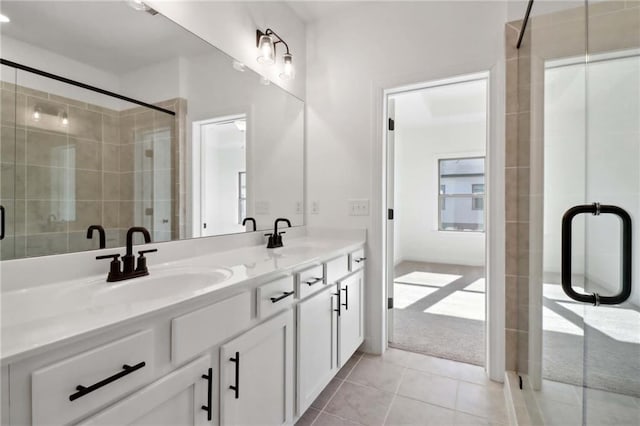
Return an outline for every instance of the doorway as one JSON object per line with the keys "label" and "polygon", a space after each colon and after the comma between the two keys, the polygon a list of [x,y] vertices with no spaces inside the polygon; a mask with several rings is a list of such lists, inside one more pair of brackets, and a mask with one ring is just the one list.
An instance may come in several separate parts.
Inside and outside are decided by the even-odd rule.
{"label": "doorway", "polygon": [[387,153],[387,290],[390,301],[388,312],[388,338],[390,346],[433,356],[479,365],[485,365],[486,307],[485,271],[486,175],[486,153],[488,129],[488,72],[433,82],[389,92],[386,99],[388,116]]}
{"label": "doorway", "polygon": [[217,235],[244,232],[245,227],[242,223],[247,211],[246,138],[247,119],[245,114],[219,117],[194,123],[194,197],[193,202],[194,222],[194,235],[203,237]]}

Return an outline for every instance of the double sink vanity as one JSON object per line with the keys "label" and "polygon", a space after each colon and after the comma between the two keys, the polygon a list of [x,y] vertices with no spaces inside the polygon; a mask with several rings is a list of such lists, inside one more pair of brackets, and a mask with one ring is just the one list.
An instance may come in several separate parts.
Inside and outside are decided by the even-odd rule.
{"label": "double sink vanity", "polygon": [[[150,245],[159,250],[149,262],[149,276],[118,282],[107,282],[102,261],[94,260],[96,252],[10,261],[3,264],[3,281],[12,283],[2,293],[2,424],[74,424],[291,424],[299,418],[363,341],[365,232],[321,230],[301,228],[291,229],[283,248],[267,249],[261,232]],[[72,272],[71,265],[83,265],[86,260],[90,265]]]}

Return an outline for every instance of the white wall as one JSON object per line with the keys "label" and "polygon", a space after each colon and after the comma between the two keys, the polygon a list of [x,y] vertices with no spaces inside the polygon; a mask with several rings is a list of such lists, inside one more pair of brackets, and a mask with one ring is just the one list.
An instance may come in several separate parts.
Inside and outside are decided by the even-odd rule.
{"label": "white wall", "polygon": [[[38,47],[3,35],[0,41],[2,58],[26,65],[104,89],[116,92],[120,92],[120,78],[116,75]],[[19,85],[70,98],[117,110],[124,109],[132,105],[114,98],[47,78],[19,70],[17,72],[17,82],[15,78],[14,69],[3,66],[2,81],[14,82]]]}
{"label": "white wall", "polygon": [[[217,1],[177,1],[153,0],[146,3],[166,16],[257,72],[270,78],[273,82],[301,99],[305,99],[306,56],[305,25],[289,7],[282,3],[274,2]],[[296,71],[296,79],[286,81],[279,78],[281,70],[281,57],[284,52],[283,46],[279,44],[277,48],[278,62],[274,67],[257,64],[256,29],[264,30],[268,28],[274,29],[288,43],[292,54]]]}
{"label": "white wall", "polygon": [[[308,52],[307,97],[307,200],[319,202],[319,214],[308,216],[308,224],[315,226],[341,226],[367,228],[369,241],[369,263],[367,268],[366,351],[381,352],[386,338],[379,334],[383,323],[384,302],[382,252],[382,166],[382,89],[491,69],[498,64],[503,56],[503,30],[506,17],[506,4],[501,2],[388,2],[364,3],[356,8],[320,20],[308,26],[307,37]],[[347,216],[347,199],[371,199],[371,216]],[[492,104],[500,101],[504,83],[500,81],[491,88]]]}
{"label": "white wall", "polygon": [[[395,167],[395,262],[406,261],[417,261],[481,266],[485,263],[485,238],[483,232],[468,232],[440,231],[438,220],[438,195],[439,191],[438,164],[440,159],[484,156],[487,136],[486,107],[486,82],[478,81],[427,89],[394,96],[396,112]],[[484,178],[465,178],[466,187],[459,191],[449,185],[446,193],[471,193],[471,184]],[[430,106],[421,119],[415,120],[412,116],[418,100]],[[471,199],[459,200],[446,200],[448,209],[442,212],[444,218],[451,217],[453,202],[460,201],[471,203]],[[461,95],[462,87],[474,94],[467,96]],[[484,211],[474,211],[481,222]],[[429,96],[435,90],[439,92],[437,98]],[[477,217],[467,218],[466,222],[475,222]],[[485,95],[478,98],[477,91]],[[414,100],[409,97],[420,97]]]}
{"label": "white wall", "polygon": [[203,231],[203,235],[216,235],[243,232],[246,228],[238,223],[238,173],[246,170],[246,145],[244,141],[244,133],[237,130],[233,124],[222,125],[212,124],[204,127],[203,143],[204,177],[203,193],[205,202],[204,213],[207,229]]}

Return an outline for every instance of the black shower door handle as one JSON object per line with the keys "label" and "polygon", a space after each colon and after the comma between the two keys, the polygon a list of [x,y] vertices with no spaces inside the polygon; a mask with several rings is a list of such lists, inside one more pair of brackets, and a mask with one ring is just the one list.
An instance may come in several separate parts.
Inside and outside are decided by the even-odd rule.
{"label": "black shower door handle", "polygon": [[5,236],[5,210],[4,206],[0,205],[0,216],[1,214],[0,223],[0,240],[3,240]]}
{"label": "black shower door handle", "polygon": [[[623,209],[617,206],[594,203],[592,204],[575,206],[566,211],[562,220],[561,263],[561,276],[562,288],[567,295],[574,300],[585,303],[590,303],[596,305],[614,305],[619,304],[627,300],[631,294],[632,280],[632,223],[630,215]],[[601,214],[614,214],[620,218],[622,225],[622,287],[619,293],[613,296],[602,296],[597,293],[587,294],[579,293],[574,290],[571,282],[572,268],[572,221],[576,216],[585,213],[589,213],[597,216]]]}

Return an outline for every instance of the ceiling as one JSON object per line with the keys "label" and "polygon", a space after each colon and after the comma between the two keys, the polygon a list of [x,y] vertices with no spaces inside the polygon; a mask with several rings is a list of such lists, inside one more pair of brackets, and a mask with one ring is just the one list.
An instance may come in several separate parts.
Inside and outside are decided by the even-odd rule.
{"label": "ceiling", "polygon": [[143,11],[135,11],[124,2],[102,1],[4,1],[0,3],[1,12],[10,17],[11,23],[2,24],[2,34],[109,72],[120,74],[173,58],[210,51],[211,46],[158,13],[154,16]]}
{"label": "ceiling", "polygon": [[440,125],[486,121],[487,101],[487,87],[485,79],[466,82],[439,86],[405,92],[392,96],[395,101],[395,116],[397,125],[406,128],[411,128]]}
{"label": "ceiling", "polygon": [[345,12],[358,6],[358,5],[362,6],[363,1],[336,1],[332,0],[318,1],[296,1],[284,1],[304,23],[311,23],[329,16],[336,15]]}

